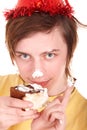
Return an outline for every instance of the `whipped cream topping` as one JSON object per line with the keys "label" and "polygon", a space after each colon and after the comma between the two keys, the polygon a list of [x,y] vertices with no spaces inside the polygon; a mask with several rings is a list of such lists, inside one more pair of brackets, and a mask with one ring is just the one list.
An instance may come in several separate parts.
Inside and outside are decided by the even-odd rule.
{"label": "whipped cream topping", "polygon": [[19,85],[15,88],[18,90],[24,92],[28,92],[33,90],[37,92],[38,90],[41,91],[45,91],[45,88],[42,88],[42,86],[37,84],[30,84],[31,87],[23,85]]}
{"label": "whipped cream topping", "polygon": [[32,89],[23,85],[20,85],[15,88],[18,90],[24,92],[28,92]]}
{"label": "whipped cream topping", "polygon": [[29,84],[36,90],[44,90],[41,85],[35,84]]}

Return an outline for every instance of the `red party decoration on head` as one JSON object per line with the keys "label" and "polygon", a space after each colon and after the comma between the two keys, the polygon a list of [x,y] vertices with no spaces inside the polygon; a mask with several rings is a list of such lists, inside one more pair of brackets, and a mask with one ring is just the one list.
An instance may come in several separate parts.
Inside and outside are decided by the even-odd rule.
{"label": "red party decoration on head", "polygon": [[35,12],[39,12],[37,13],[42,12],[49,13],[51,15],[59,15],[57,14],[67,16],[71,18],[74,11],[73,10],[68,1],[69,0],[18,0],[18,2],[15,8],[10,10],[5,11],[4,16],[5,14],[6,20],[7,20],[11,18],[16,18],[22,16],[30,16]]}

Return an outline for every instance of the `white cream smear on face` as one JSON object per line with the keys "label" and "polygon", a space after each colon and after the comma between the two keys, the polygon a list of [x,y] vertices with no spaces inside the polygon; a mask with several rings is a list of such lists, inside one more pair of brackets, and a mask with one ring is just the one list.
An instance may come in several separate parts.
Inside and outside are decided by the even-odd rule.
{"label": "white cream smear on face", "polygon": [[43,74],[40,70],[36,70],[32,75],[33,79],[34,78],[38,77],[36,78],[41,77],[43,76]]}

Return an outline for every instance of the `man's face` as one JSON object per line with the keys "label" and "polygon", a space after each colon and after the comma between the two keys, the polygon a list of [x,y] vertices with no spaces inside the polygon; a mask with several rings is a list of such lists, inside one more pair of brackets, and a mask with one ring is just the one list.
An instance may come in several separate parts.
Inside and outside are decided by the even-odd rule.
{"label": "man's face", "polygon": [[[19,71],[20,74],[24,81],[28,83],[36,83],[41,85],[44,87],[48,88],[49,92],[51,89],[53,93],[57,90],[58,90],[59,85],[57,84],[61,84],[60,81],[61,83],[63,78],[64,80],[65,74],[66,63],[67,57],[67,47],[65,42],[60,32],[61,31],[57,29],[53,29],[50,33],[43,33],[39,32],[33,35],[23,39],[18,42],[16,47],[15,48],[15,55],[14,59],[18,67]],[[42,73],[42,76],[38,77],[36,76],[35,78],[33,75],[37,70]]]}

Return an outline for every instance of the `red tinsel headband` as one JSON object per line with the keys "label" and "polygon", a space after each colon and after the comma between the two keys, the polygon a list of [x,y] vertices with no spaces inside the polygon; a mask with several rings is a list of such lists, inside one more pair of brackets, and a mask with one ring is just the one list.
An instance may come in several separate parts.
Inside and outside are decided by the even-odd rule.
{"label": "red tinsel headband", "polygon": [[71,18],[73,13],[73,9],[72,8],[68,2],[68,0],[18,0],[18,2],[15,8],[10,10],[5,11],[4,16],[5,14],[6,20],[7,20],[11,18],[16,18],[22,16],[30,16],[35,12],[43,12],[51,14],[49,15],[54,15],[58,14],[70,17]]}

